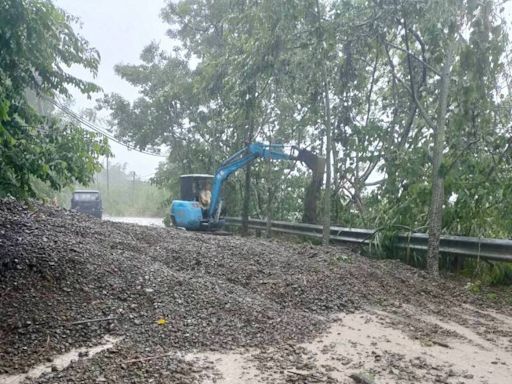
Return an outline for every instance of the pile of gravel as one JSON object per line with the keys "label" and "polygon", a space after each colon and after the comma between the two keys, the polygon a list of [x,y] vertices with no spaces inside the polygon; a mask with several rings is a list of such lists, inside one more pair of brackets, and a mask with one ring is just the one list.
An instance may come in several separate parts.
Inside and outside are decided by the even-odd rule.
{"label": "pile of gravel", "polygon": [[[396,262],[367,260],[342,247],[321,247],[250,238],[228,237],[102,221],[72,212],[38,204],[25,205],[13,200],[1,200],[0,206],[0,374],[19,373],[51,356],[77,347],[96,345],[106,334],[124,338],[114,349],[123,359],[113,358],[113,352],[102,352],[86,363],[74,364],[64,371],[54,375],[48,382],[66,382],[71,377],[83,377],[82,382],[90,382],[114,374],[123,382],[126,372],[141,371],[132,365],[120,369],[119,362],[170,351],[217,350],[264,346],[304,341],[316,335],[328,325],[330,314],[353,311],[367,304],[420,303],[428,297],[428,305],[438,302],[447,307],[464,296],[464,291],[447,282],[432,283],[419,271]],[[148,378],[165,382],[172,371],[175,382],[183,369],[188,373],[189,362],[170,359],[145,365],[148,370],[138,381],[135,373],[131,382],[147,382]],[[189,375],[190,383],[197,379],[197,371]],[[178,368],[161,367],[174,362]]]}

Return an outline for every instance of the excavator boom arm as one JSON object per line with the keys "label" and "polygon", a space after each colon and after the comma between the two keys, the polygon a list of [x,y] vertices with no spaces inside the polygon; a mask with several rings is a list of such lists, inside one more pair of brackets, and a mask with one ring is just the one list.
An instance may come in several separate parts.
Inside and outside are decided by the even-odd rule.
{"label": "excavator boom arm", "polygon": [[[323,163],[319,157],[310,151],[305,149],[300,149],[294,146],[286,146],[282,144],[274,144],[252,143],[233,155],[222,163],[214,176],[210,204],[208,210],[208,219],[211,224],[216,224],[220,214],[219,210],[221,209],[220,198],[222,186],[229,176],[233,173],[259,158],[277,160],[294,160],[302,162],[315,172],[322,168]],[[319,171],[323,172],[323,168]]]}
{"label": "excavator boom arm", "polygon": [[220,196],[223,183],[231,174],[244,167],[258,158],[278,160],[296,160],[296,156],[291,153],[284,152],[285,146],[281,144],[272,144],[252,143],[236,153],[222,163],[214,176],[211,198],[208,214],[210,222],[214,222],[219,217],[217,210],[220,209]]}

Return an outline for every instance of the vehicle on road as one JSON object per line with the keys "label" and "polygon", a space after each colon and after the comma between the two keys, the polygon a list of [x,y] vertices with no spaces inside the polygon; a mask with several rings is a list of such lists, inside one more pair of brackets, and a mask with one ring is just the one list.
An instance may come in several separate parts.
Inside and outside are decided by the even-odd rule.
{"label": "vehicle on road", "polygon": [[71,209],[102,219],[102,204],[101,195],[99,191],[95,190],[74,190],[71,200]]}

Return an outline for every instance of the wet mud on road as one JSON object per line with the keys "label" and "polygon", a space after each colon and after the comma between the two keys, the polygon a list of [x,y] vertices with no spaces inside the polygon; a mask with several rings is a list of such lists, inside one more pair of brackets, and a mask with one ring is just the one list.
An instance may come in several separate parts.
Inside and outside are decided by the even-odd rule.
{"label": "wet mud on road", "polygon": [[[508,384],[512,375],[512,350],[482,340],[467,327],[459,325],[447,324],[446,329],[455,333],[450,337],[446,337],[441,340],[425,338],[417,339],[408,334],[407,329],[408,318],[378,310],[369,310],[347,315],[340,314],[326,331],[310,342],[260,350],[220,353],[203,353],[189,355],[194,358],[201,357],[214,362],[221,378],[213,382],[228,384],[243,383],[306,382],[355,383],[350,376],[356,373],[365,373],[377,383],[493,383]],[[434,321],[435,325],[444,325],[443,321],[429,317],[425,322]],[[479,313],[473,312],[475,322],[479,322]],[[510,329],[510,324],[496,324]],[[504,341],[510,345],[510,339]]]}

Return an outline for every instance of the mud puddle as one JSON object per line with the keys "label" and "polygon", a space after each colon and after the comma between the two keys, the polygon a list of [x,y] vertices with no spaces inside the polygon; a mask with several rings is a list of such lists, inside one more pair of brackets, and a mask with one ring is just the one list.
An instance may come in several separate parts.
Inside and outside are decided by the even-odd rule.
{"label": "mud puddle", "polygon": [[87,359],[102,351],[103,351],[111,348],[123,338],[109,336],[105,336],[101,344],[93,347],[76,348],[64,354],[53,356],[51,361],[40,364],[29,369],[27,373],[12,375],[0,375],[0,384],[18,384],[29,378],[37,378],[46,373],[56,369],[60,371],[68,366],[73,361],[83,358]]}
{"label": "mud puddle", "polygon": [[[447,322],[430,315],[422,317],[422,321],[445,327],[458,335],[453,338],[446,338],[436,344],[429,340],[415,339],[406,330],[396,326],[397,315],[379,311],[337,315],[329,330],[311,342],[294,346],[290,345],[262,350],[237,351],[230,353],[201,353],[188,355],[187,359],[199,358],[212,361],[219,372],[215,382],[224,384],[247,383],[267,383],[294,382],[293,378],[307,382],[344,383],[355,383],[350,374],[362,374],[373,377],[376,383],[409,383],[413,382],[430,383],[480,383],[509,384],[512,376],[512,354],[497,345],[484,341],[471,330],[453,322]],[[404,319],[404,324],[411,319]]]}
{"label": "mud puddle", "polygon": [[163,218],[147,217],[124,217],[108,216],[104,216],[103,219],[109,221],[118,222],[148,226],[164,227]]}

